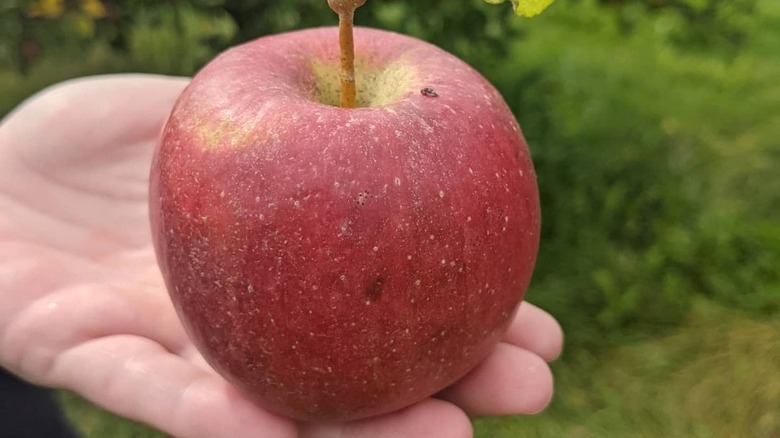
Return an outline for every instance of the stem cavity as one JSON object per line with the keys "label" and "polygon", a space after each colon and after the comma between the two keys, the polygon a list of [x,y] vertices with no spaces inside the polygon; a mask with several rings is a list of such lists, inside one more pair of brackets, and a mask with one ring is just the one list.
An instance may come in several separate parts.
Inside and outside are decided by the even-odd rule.
{"label": "stem cavity", "polygon": [[341,82],[340,95],[340,107],[345,108],[354,108],[356,105],[356,90],[354,60],[354,42],[353,31],[354,13],[357,8],[365,4],[366,0],[328,0],[329,7],[339,16],[339,31],[340,51],[341,69],[340,78]]}

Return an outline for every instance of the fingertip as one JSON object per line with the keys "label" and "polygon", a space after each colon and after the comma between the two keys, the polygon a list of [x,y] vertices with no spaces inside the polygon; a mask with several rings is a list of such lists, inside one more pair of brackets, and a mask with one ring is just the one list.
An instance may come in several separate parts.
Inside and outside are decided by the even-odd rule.
{"label": "fingertip", "polygon": [[552,371],[542,358],[531,352],[511,345],[500,343],[489,357],[462,380],[441,393],[440,397],[457,405],[466,411],[470,416],[520,415],[527,415],[539,413],[551,403],[554,385]]}
{"label": "fingertip", "polygon": [[382,438],[413,437],[468,438],[473,437],[473,428],[470,420],[464,411],[447,401],[435,399],[428,399],[419,403],[396,412],[343,425],[307,425],[303,431],[301,438]]}
{"label": "fingertip", "polygon": [[556,360],[562,353],[564,345],[564,335],[561,325],[553,316],[544,310],[528,302],[523,302],[520,306],[515,317],[502,338],[502,341],[532,352],[549,362]]}

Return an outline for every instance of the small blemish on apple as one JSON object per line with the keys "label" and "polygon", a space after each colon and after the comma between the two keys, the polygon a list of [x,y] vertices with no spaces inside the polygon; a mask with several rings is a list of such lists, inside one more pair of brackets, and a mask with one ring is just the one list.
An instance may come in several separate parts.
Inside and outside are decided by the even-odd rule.
{"label": "small blemish on apple", "polygon": [[439,97],[439,95],[434,89],[429,87],[425,87],[420,91],[423,96],[427,97],[431,97],[436,98],[434,97]]}
{"label": "small blemish on apple", "polygon": [[375,278],[371,284],[367,287],[365,292],[367,300],[366,303],[368,305],[377,302],[381,298],[385,281],[384,277],[380,275]]}
{"label": "small blemish on apple", "polygon": [[357,203],[362,206],[366,204],[367,199],[371,196],[369,192],[364,190],[359,193],[357,197]]}

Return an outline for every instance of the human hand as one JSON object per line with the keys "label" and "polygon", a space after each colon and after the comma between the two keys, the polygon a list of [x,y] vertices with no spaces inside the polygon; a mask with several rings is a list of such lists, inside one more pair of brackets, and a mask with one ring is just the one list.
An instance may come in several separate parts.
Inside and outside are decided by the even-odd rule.
{"label": "human hand", "polygon": [[560,327],[551,316],[530,304],[524,303],[502,341],[485,361],[462,380],[436,396],[399,412],[347,424],[302,424],[261,409],[242,396],[208,366],[186,336],[166,292],[156,261],[150,238],[147,208],[148,176],[154,144],[166,118],[187,79],[143,75],[124,75],[83,79],[60,84],[33,97],[0,123],[0,365],[34,383],[71,390],[116,413],[148,424],[173,435],[186,438],[211,437],[469,437],[472,433],[469,416],[535,413],[545,407],[552,396],[552,375],[546,363],[559,355],[563,339]]}

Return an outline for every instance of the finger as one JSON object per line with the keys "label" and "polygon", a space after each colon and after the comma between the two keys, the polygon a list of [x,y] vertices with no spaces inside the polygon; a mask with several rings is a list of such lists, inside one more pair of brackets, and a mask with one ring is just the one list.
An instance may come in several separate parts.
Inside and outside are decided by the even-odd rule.
{"label": "finger", "polygon": [[[175,101],[189,80],[185,78],[140,74],[123,74],[87,77],[66,81],[47,88],[29,98],[8,115],[0,124],[0,145],[17,148],[19,153],[36,154],[42,151],[59,159],[69,156],[73,151],[59,150],[51,146],[64,144],[73,145],[87,144],[92,145],[107,145],[116,143],[118,133],[129,137],[122,138],[122,143],[130,143],[134,140],[156,137]],[[51,157],[52,164],[60,163]]]}
{"label": "finger", "polygon": [[278,415],[262,410],[243,397],[215,373],[204,370],[169,352],[161,346],[147,339],[134,336],[119,335],[92,340],[67,350],[58,358],[53,372],[54,384],[69,389],[122,416],[145,423],[179,438],[205,438],[224,437],[247,438],[293,438],[298,436],[294,423]]}
{"label": "finger", "polygon": [[[27,100],[5,119],[0,126],[0,157],[5,153],[9,157],[0,161],[0,168],[9,172],[34,171],[54,177],[58,185],[65,184],[81,187],[77,182],[83,182],[82,176],[71,174],[74,168],[88,168],[95,182],[100,183],[99,177],[123,175],[142,180],[148,171],[147,166],[142,166],[137,174],[130,174],[124,163],[135,163],[134,158],[142,157],[144,163],[151,159],[152,147],[178,96],[188,83],[188,79],[151,75],[106,75],[66,81],[46,89]],[[10,175],[0,181],[21,195],[24,188],[13,185],[15,181]],[[90,189],[111,190],[104,184],[89,185]]]}
{"label": "finger", "polygon": [[562,329],[558,322],[547,312],[528,302],[523,302],[520,306],[516,315],[503,337],[502,341],[530,351],[549,361],[555,360],[562,352],[564,338]]}
{"label": "finger", "polygon": [[553,392],[553,376],[546,362],[536,354],[505,343],[500,343],[488,358],[458,383],[440,393],[439,397],[455,404],[472,416],[532,414],[542,411],[550,402]]}
{"label": "finger", "polygon": [[463,411],[452,404],[442,400],[428,399],[416,405],[394,413],[370,419],[358,421],[344,425],[311,425],[303,427],[301,438],[389,438],[404,437],[415,438],[419,437],[456,438],[466,438],[472,436],[472,427],[470,421]]}
{"label": "finger", "polygon": [[6,324],[4,336],[0,338],[2,350],[2,360],[16,373],[39,384],[52,385],[50,375],[58,355],[67,349],[95,338],[120,334],[127,334],[150,338],[173,352],[185,347],[188,341],[167,295],[156,290],[149,290],[140,285],[130,288],[95,284],[72,286],[42,297],[33,302],[18,313]]}

